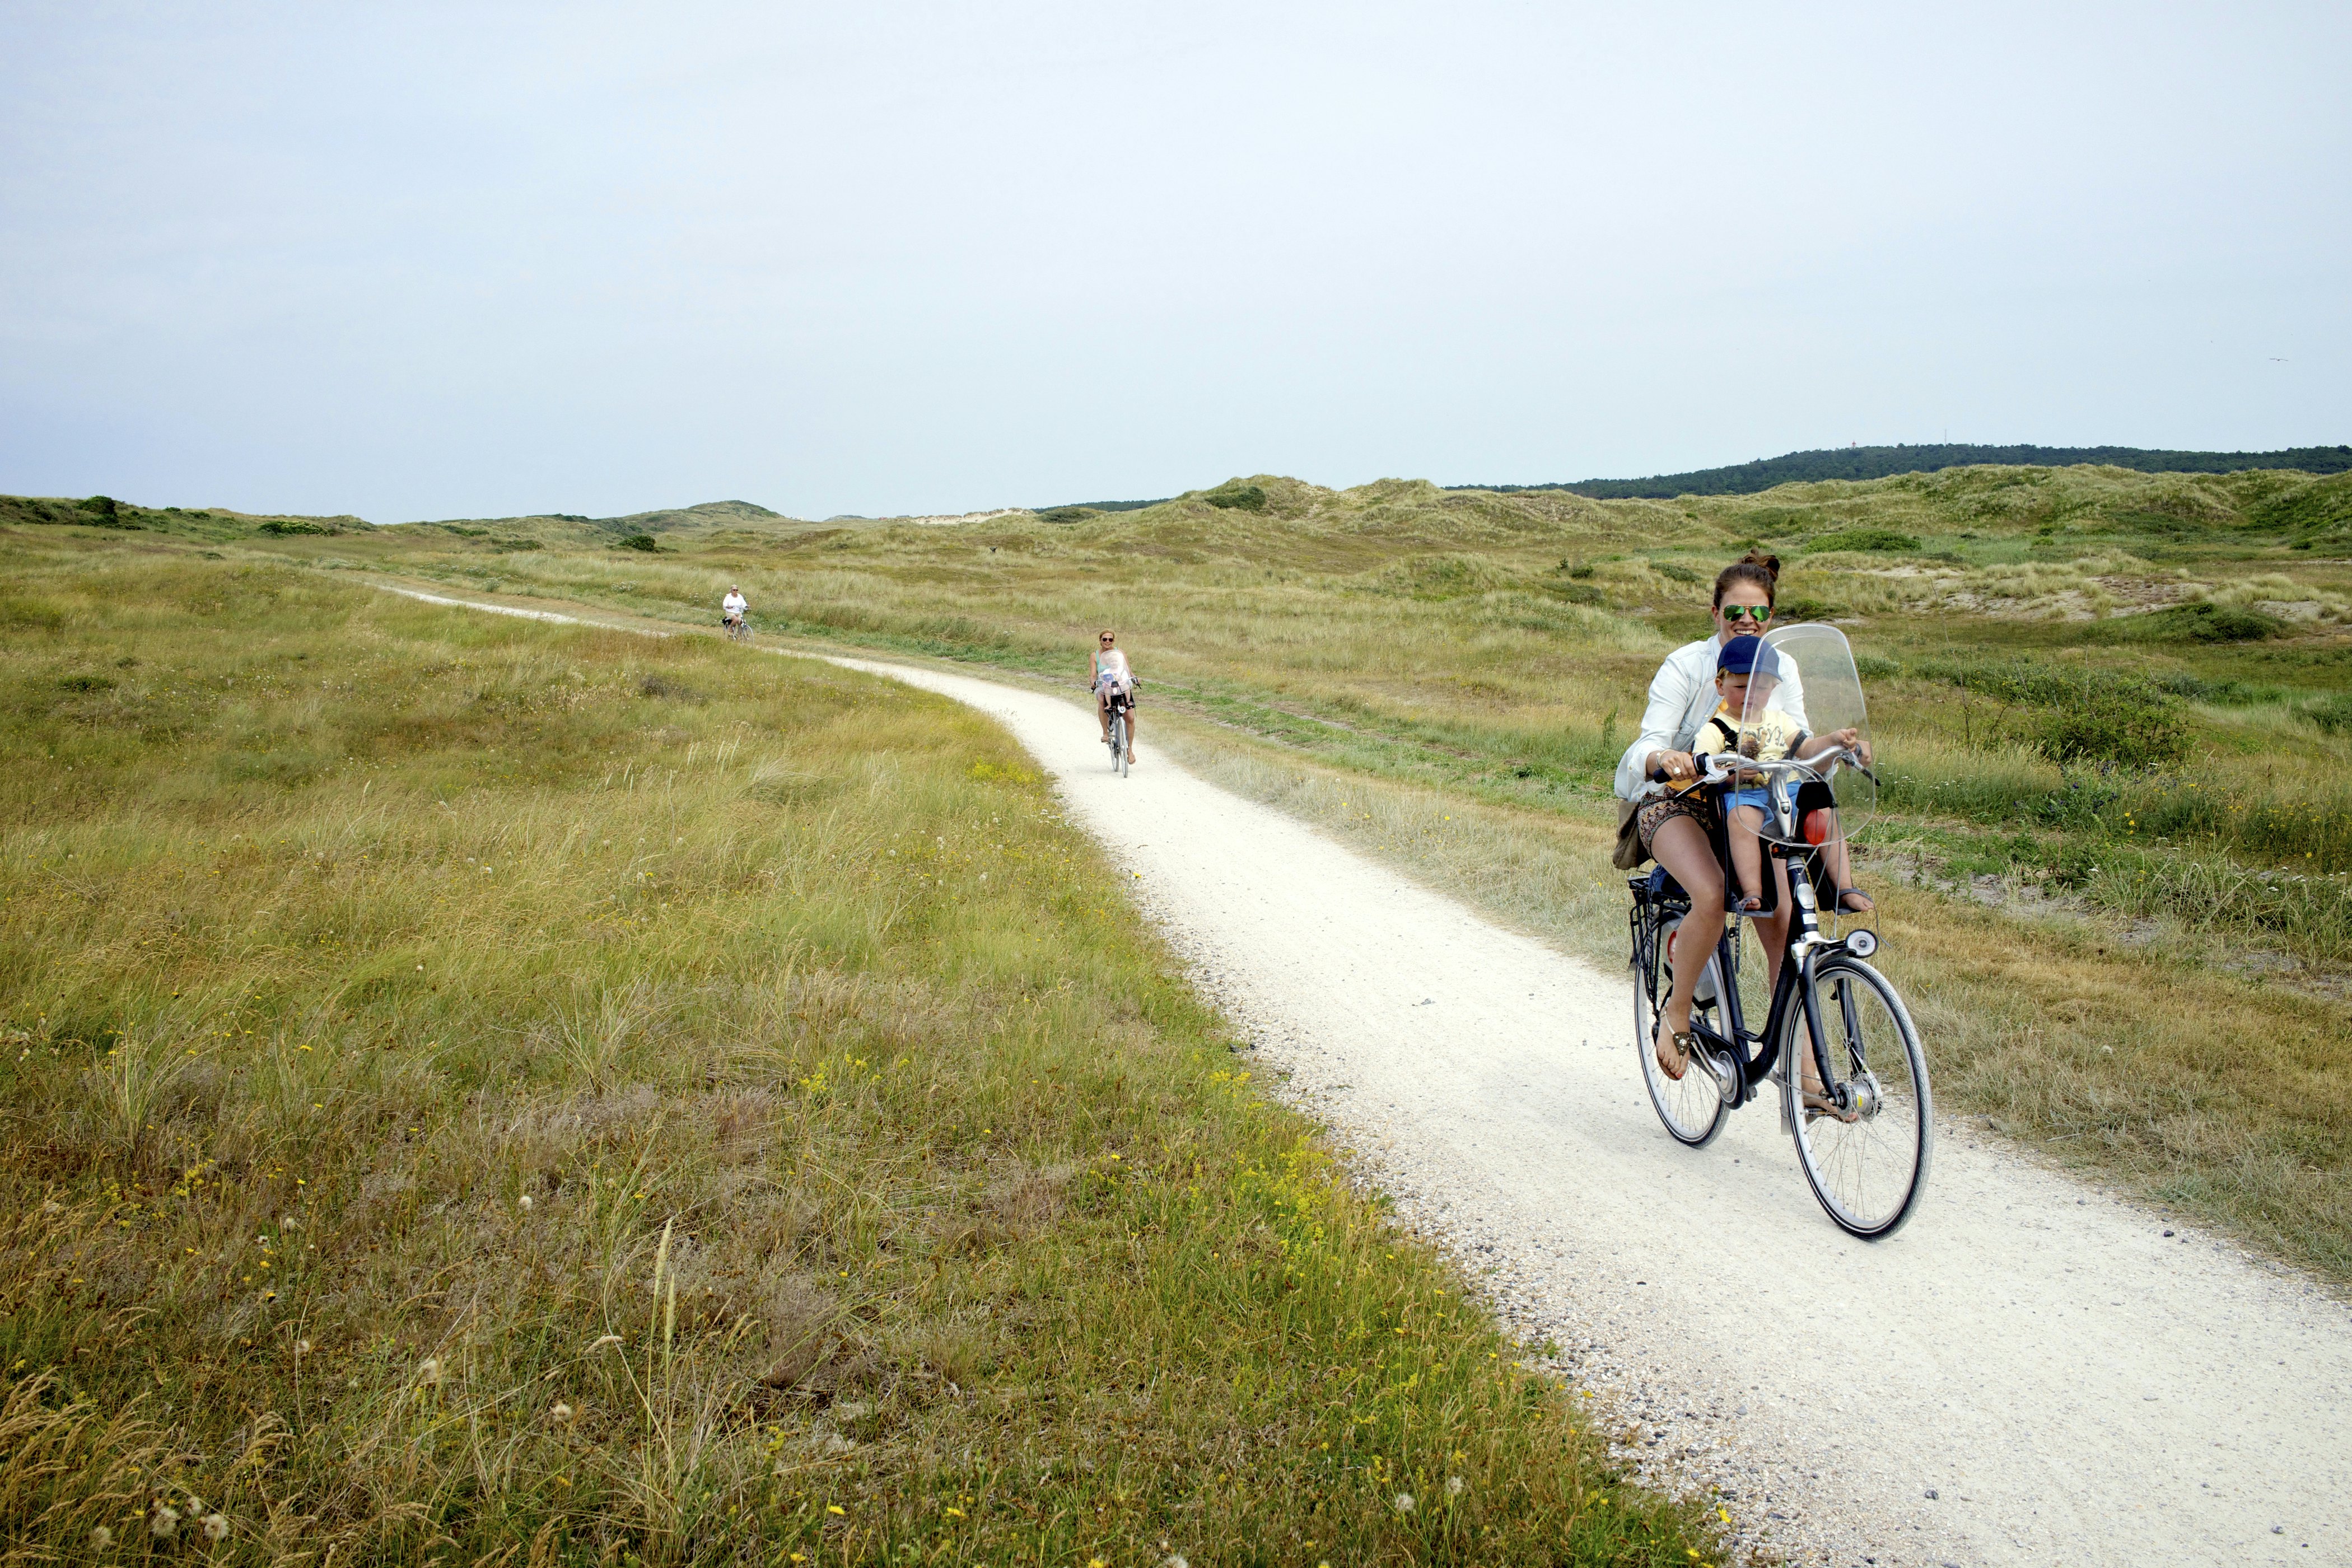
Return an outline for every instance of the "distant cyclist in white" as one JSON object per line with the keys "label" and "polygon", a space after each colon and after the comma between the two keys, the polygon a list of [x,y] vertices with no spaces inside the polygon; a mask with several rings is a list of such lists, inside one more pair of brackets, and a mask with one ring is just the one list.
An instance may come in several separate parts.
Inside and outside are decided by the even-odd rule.
{"label": "distant cyclist in white", "polygon": [[1089,661],[1089,683],[1097,698],[1103,742],[1108,746],[1109,736],[1108,700],[1113,689],[1124,691],[1129,700],[1127,719],[1128,752],[1127,761],[1130,766],[1135,763],[1134,742],[1136,731],[1135,680],[1124,654],[1116,647],[1115,633],[1106,629],[1098,634],[1097,645]]}
{"label": "distant cyclist in white", "polygon": [[723,620],[726,626],[732,627],[741,623],[748,611],[748,602],[738,586],[731,584],[722,603]]}

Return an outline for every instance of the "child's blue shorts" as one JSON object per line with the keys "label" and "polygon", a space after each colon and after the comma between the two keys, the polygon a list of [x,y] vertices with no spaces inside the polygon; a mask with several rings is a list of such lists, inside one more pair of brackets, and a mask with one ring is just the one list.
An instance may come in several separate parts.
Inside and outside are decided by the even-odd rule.
{"label": "child's blue shorts", "polygon": [[1767,789],[1760,787],[1740,789],[1728,792],[1722,797],[1726,810],[1741,806],[1753,806],[1761,811],[1769,810],[1767,803]]}

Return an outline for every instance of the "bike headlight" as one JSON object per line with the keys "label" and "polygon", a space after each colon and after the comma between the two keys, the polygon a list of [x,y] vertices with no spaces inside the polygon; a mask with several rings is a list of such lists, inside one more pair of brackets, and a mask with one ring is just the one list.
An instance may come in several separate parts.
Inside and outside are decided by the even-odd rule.
{"label": "bike headlight", "polygon": [[1858,930],[1849,933],[1844,939],[1843,945],[1847,952],[1858,958],[1867,958],[1876,952],[1879,944],[1875,934],[1868,930]]}

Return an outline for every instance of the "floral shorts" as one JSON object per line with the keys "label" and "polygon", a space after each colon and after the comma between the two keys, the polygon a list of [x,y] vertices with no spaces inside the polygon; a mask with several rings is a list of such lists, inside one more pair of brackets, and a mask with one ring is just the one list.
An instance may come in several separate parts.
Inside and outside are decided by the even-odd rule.
{"label": "floral shorts", "polygon": [[1643,848],[1654,854],[1654,842],[1656,833],[1667,822],[1678,816],[1687,816],[1696,821],[1704,832],[1712,833],[1714,824],[1712,812],[1706,798],[1696,790],[1687,794],[1665,795],[1643,804],[1637,814],[1637,826]]}

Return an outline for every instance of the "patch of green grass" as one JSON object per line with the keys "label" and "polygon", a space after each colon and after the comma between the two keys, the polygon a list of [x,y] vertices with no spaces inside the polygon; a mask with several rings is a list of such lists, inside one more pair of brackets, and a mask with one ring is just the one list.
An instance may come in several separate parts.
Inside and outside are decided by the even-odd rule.
{"label": "patch of green grass", "polygon": [[99,1524],[149,1550],[159,1510],[220,1511],[236,1552],[391,1563],[497,1554],[589,1562],[1301,1560],[1682,1564],[1708,1545],[1696,1513],[1623,1484],[1552,1384],[1526,1372],[1454,1275],[1349,1187],[1306,1121],[1273,1105],[1015,746],[968,710],[876,680],[699,640],[537,625],[417,605],[280,565],[121,552],[53,536],[12,556],[6,602],[40,607],[0,652],[0,1097],[6,1112],[0,1252],[0,1532],[78,1553]]}

